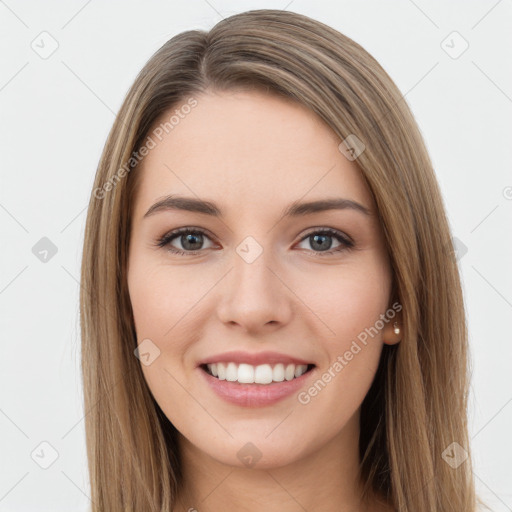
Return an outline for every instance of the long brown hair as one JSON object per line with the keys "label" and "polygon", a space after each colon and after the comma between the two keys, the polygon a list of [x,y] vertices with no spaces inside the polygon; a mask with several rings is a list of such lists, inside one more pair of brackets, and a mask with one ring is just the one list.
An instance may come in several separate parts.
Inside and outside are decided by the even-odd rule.
{"label": "long brown hair", "polygon": [[172,511],[182,480],[176,431],[151,395],[134,352],[137,342],[126,279],[131,213],[141,149],[148,140],[148,134],[163,113],[206,91],[259,88],[297,101],[319,115],[342,140],[354,134],[366,147],[355,161],[376,202],[392,265],[394,293],[403,308],[403,340],[396,346],[385,346],[373,384],[362,405],[360,442],[361,474],[366,497],[379,495],[401,512],[473,512],[476,506],[470,456],[458,465],[450,463],[449,456],[469,453],[467,423],[468,367],[466,322],[459,275],[441,195],[422,136],[403,96],[379,63],[357,43],[332,28],[302,15],[280,10],[257,10],[237,14],[218,23],[209,32],[194,30],[175,35],[152,56],[131,86],[112,128],[99,163],[88,210],[82,264],[80,305],[87,448],[93,512]]}

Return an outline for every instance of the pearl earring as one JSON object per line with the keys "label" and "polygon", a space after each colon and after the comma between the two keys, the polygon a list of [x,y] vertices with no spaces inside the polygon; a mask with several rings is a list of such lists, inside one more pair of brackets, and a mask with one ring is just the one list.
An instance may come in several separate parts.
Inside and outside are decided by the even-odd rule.
{"label": "pearl earring", "polygon": [[400,328],[398,326],[398,322],[394,322],[393,326],[394,328],[394,333],[398,335],[400,332]]}

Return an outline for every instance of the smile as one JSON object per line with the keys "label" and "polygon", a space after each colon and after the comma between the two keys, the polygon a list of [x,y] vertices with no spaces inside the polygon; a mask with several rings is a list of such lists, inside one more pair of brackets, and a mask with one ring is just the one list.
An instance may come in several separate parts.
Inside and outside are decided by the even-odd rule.
{"label": "smile", "polygon": [[216,396],[233,405],[250,408],[271,406],[288,397],[295,395],[308,386],[309,382],[317,372],[314,364],[289,364],[277,363],[273,365],[265,364],[252,365],[245,363],[228,362],[228,363],[217,362],[199,365],[197,370],[207,386]]}
{"label": "smile", "polygon": [[203,368],[211,375],[220,380],[225,380],[231,382],[237,382],[241,384],[263,384],[263,385],[286,381],[290,381],[301,376],[313,367],[313,365],[293,364],[286,364],[279,363],[274,365],[268,364],[252,365],[243,363],[239,364],[232,362],[217,362],[219,363],[206,364]]}

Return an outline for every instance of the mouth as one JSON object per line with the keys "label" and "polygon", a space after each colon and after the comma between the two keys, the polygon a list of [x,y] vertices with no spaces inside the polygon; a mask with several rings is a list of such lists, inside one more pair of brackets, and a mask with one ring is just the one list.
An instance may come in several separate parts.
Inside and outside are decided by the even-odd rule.
{"label": "mouth", "polygon": [[285,364],[281,363],[273,364],[268,363],[256,365],[227,361],[214,363],[202,364],[198,367],[210,376],[220,381],[224,381],[242,384],[254,384],[266,386],[291,381],[298,379],[315,368],[315,364]]}
{"label": "mouth", "polygon": [[236,350],[209,356],[198,362],[197,369],[207,387],[223,400],[235,405],[243,407],[264,407],[271,406],[297,393],[315,377],[317,366],[309,359],[304,359],[291,354],[280,353],[273,351],[252,352]]}

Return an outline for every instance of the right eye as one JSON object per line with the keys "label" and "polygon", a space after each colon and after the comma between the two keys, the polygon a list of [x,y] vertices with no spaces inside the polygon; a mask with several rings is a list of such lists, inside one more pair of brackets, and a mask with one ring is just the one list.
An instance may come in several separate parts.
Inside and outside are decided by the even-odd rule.
{"label": "right eye", "polygon": [[[199,253],[199,248],[204,242],[204,237],[208,238],[205,231],[199,228],[185,227],[187,228],[181,228],[167,233],[158,240],[156,245],[165,249],[172,253],[182,255],[195,255]],[[176,238],[181,245],[182,249],[174,247],[172,243]]]}

